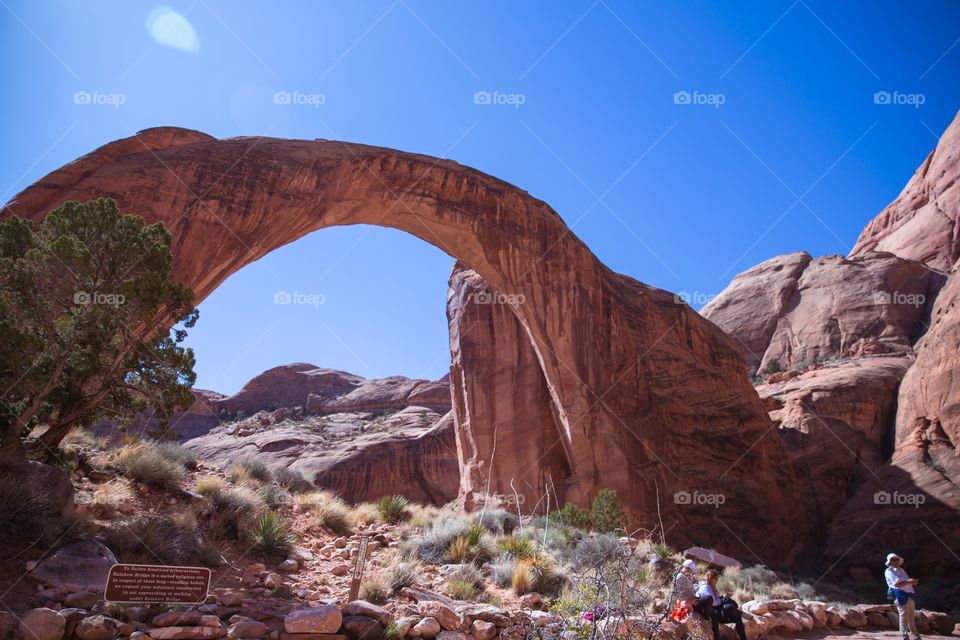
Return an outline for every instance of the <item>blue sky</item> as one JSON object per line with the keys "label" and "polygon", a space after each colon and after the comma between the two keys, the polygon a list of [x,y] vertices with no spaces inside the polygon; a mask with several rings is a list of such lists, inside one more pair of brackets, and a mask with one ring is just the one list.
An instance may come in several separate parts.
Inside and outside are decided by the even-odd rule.
{"label": "blue sky", "polygon": [[[960,6],[955,1],[842,3],[805,1],[733,2],[421,2],[413,0],[326,2],[27,2],[0,0],[3,99],[0,125],[6,149],[0,160],[0,200],[101,144],[151,126],[178,124],[220,137],[251,135],[349,140],[447,157],[512,182],[551,204],[600,259],[619,272],[669,290],[687,292],[696,308],[721,290],[736,273],[776,254],[803,249],[818,255],[848,252],[863,225],[896,195],[960,107]],[[265,368],[292,361],[307,361],[370,376],[440,377],[449,363],[445,313],[446,283],[453,260],[432,245],[392,229],[345,227],[320,231],[278,250],[236,274],[201,305],[201,318],[189,341],[198,355],[198,386],[230,393]],[[322,294],[322,306],[273,305],[277,290]],[[475,104],[474,93],[496,92],[495,104]],[[298,104],[276,104],[276,92],[288,92]],[[76,92],[90,94],[90,104],[75,103]]]}

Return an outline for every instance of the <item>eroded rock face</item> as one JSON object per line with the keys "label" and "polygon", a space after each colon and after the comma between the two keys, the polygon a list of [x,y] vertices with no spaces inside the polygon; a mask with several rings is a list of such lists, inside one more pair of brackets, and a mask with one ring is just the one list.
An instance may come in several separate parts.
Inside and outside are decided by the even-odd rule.
{"label": "eroded rock face", "polygon": [[861,257],[872,251],[887,251],[902,257],[919,261],[942,271],[948,271],[960,257],[960,117],[957,117],[943,134],[934,150],[919,168],[898,197],[865,227],[851,253],[851,257]]}
{"label": "eroded rock face", "polygon": [[808,515],[818,522],[819,539],[823,541],[826,528],[846,502],[855,488],[872,478],[871,470],[881,467],[889,454],[885,440],[894,423],[896,390],[912,360],[905,357],[870,357],[856,359],[809,371],[787,381],[758,387],[759,394],[765,400],[781,436],[802,475],[808,477],[813,489]]}
{"label": "eroded rock face", "polygon": [[219,399],[216,404],[218,409],[222,408],[231,414],[241,410],[249,414],[260,410],[273,409],[279,406],[290,407],[306,407],[311,399],[317,404],[349,393],[358,387],[365,379],[346,372],[322,368],[306,363],[295,363],[280,366],[266,371],[253,378],[237,394]]}
{"label": "eroded rock face", "polygon": [[837,255],[811,260],[804,252],[774,258],[737,276],[728,288],[702,310],[703,315],[736,339],[751,371],[771,372],[805,366],[828,359],[888,354],[906,354],[924,330],[932,303],[945,280],[943,275],[918,262],[883,253],[871,253],[852,260]]}
{"label": "eroded rock face", "polygon": [[[504,298],[540,364],[568,474],[557,490],[557,498],[587,504],[601,487],[615,488],[632,524],[652,528],[660,520],[676,523],[677,538],[705,536],[735,546],[740,544],[719,518],[749,519],[754,526],[740,531],[743,542],[778,563],[788,563],[808,526],[792,498],[797,485],[790,459],[777,437],[768,437],[770,424],[757,395],[745,377],[739,352],[726,335],[669,294],[614,273],[602,265],[546,204],[506,183],[452,162],[379,148],[333,142],[245,138],[218,140],[194,131],[162,127],[108,145],[51,174],[17,196],[4,211],[36,220],[65,200],[112,196],[122,209],[166,224],[173,237],[175,272],[202,299],[232,273],[275,248],[326,226],[365,223],[392,227],[412,233],[461,260]],[[478,472],[491,480],[488,492],[511,495],[507,481],[541,463],[501,448],[486,452],[478,443]],[[724,511],[681,504],[669,498],[678,492],[700,489],[729,494]],[[490,385],[510,393],[511,383],[471,377],[468,368],[454,387],[469,399]],[[494,423],[472,418],[467,425],[457,424],[464,438],[481,444],[497,431]],[[513,484],[530,505],[540,502],[545,489],[539,481]],[[708,461],[696,460],[706,437],[716,442]],[[464,472],[464,493],[477,490],[479,475]],[[494,332],[499,326],[474,326],[474,331]],[[497,399],[497,403],[518,406],[518,399]],[[544,427],[536,423],[529,431],[538,435]]]}

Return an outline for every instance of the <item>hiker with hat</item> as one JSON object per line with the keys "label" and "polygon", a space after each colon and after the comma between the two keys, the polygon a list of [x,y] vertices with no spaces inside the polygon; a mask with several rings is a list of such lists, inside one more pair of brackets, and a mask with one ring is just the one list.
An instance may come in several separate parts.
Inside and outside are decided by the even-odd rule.
{"label": "hiker with hat", "polygon": [[677,598],[676,608],[671,613],[671,618],[679,622],[684,620],[690,613],[694,611],[698,601],[696,594],[696,575],[700,572],[694,560],[688,559],[683,561],[674,578],[674,592]]}
{"label": "hiker with hat", "polygon": [[888,598],[895,603],[899,614],[899,628],[904,640],[907,640],[912,632],[914,640],[919,640],[920,636],[916,623],[916,607],[914,586],[918,584],[919,580],[915,578],[910,578],[902,567],[903,559],[895,553],[889,553],[886,558],[886,569],[884,573],[888,589]]}

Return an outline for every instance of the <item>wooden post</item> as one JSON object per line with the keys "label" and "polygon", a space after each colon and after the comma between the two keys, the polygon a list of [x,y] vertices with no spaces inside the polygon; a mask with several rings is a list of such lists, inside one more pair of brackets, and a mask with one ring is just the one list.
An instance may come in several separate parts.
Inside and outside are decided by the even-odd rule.
{"label": "wooden post", "polygon": [[349,595],[349,601],[353,601],[358,599],[360,586],[366,558],[369,536],[363,535],[361,538],[357,557],[354,566]]}

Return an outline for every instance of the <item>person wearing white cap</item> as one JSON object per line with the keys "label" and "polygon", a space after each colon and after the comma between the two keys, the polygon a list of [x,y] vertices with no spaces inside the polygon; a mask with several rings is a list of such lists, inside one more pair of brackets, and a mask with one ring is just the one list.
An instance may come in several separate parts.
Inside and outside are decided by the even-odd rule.
{"label": "person wearing white cap", "polygon": [[895,553],[889,553],[886,558],[885,580],[892,598],[896,604],[899,615],[899,628],[904,640],[908,640],[911,632],[915,640],[920,640],[915,618],[915,593],[914,586],[918,584],[919,580],[914,578],[910,578],[902,567],[903,559]]}
{"label": "person wearing white cap", "polygon": [[686,559],[681,565],[674,579],[674,586],[677,598],[682,602],[684,606],[692,611],[697,602],[695,576],[700,572],[694,560]]}

